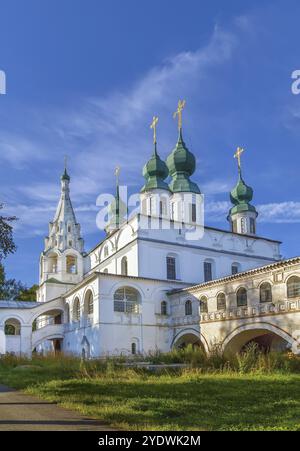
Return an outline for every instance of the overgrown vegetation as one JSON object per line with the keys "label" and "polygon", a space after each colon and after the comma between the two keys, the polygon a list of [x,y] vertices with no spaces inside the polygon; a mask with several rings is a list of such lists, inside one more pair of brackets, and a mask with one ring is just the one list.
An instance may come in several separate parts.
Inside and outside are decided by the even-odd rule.
{"label": "overgrown vegetation", "polygon": [[156,353],[146,358],[149,363],[184,363],[189,366],[185,368],[165,368],[158,372],[152,372],[138,366],[138,355],[131,362],[135,367],[126,367],[128,362],[124,357],[85,361],[72,357],[50,355],[46,357],[36,356],[31,360],[6,355],[0,359],[0,382],[21,389],[50,401],[59,402],[62,406],[78,410],[83,414],[99,419],[114,427],[132,430],[300,430],[300,368],[300,358],[292,355],[274,353],[264,354],[252,345],[243,354],[225,359],[219,352],[207,357],[199,350],[186,349],[173,351],[167,354]]}

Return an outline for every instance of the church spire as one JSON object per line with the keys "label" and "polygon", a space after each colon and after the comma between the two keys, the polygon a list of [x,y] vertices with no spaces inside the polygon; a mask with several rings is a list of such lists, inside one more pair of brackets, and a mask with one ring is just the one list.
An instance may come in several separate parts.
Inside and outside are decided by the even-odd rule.
{"label": "church spire", "polygon": [[69,248],[75,249],[82,254],[83,250],[83,240],[80,235],[80,226],[77,222],[70,197],[70,190],[69,186],[70,182],[70,177],[67,171],[66,162],[66,158],[65,161],[64,171],[61,177],[61,192],[60,197],[54,217],[53,221],[49,223],[49,235],[45,241],[45,250],[55,249],[63,251]]}

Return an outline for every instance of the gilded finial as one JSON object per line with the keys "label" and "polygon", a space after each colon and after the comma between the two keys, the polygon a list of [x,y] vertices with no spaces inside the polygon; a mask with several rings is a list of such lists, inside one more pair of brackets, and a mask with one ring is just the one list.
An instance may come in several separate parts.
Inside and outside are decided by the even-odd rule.
{"label": "gilded finial", "polygon": [[67,161],[68,157],[66,154],[64,157],[64,170],[67,171]]}
{"label": "gilded finial", "polygon": [[177,109],[173,114],[173,118],[175,119],[177,115],[178,117],[178,129],[181,130],[182,128],[182,113],[183,109],[185,106],[186,101],[184,100],[179,100],[178,103]]}
{"label": "gilded finial", "polygon": [[158,121],[158,117],[157,116],[153,116],[152,122],[150,126],[151,129],[153,129],[153,143],[155,144],[157,143],[156,134],[156,129]]}
{"label": "gilded finial", "polygon": [[241,171],[241,156],[244,151],[244,149],[240,147],[237,147],[237,149],[234,155],[234,158],[237,158],[238,163],[238,167],[240,173]]}
{"label": "gilded finial", "polygon": [[116,184],[118,188],[119,185],[119,180],[120,166],[116,166],[115,170]]}

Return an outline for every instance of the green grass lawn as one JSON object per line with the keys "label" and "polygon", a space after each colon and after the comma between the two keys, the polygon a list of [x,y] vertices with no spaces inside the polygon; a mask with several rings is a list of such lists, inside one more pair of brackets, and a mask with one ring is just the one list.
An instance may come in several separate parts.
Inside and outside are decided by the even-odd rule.
{"label": "green grass lawn", "polygon": [[92,375],[81,368],[79,362],[71,359],[57,363],[53,360],[44,360],[32,361],[24,367],[0,364],[0,383],[22,389],[28,393],[40,396],[44,399],[57,402],[63,406],[74,409],[85,415],[100,419],[111,426],[128,430],[300,430],[300,375],[274,373],[269,375],[253,374],[239,374],[231,372],[216,374],[203,374],[198,370],[186,370],[180,373],[154,375],[146,372],[108,367]]}

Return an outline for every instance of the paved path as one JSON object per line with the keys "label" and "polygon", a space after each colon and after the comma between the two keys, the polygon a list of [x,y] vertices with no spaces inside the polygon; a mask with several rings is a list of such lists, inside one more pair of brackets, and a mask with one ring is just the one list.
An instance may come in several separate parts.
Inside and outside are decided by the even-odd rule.
{"label": "paved path", "polygon": [[107,427],[96,420],[86,418],[75,412],[58,407],[55,403],[51,403],[32,396],[27,395],[0,384],[0,431],[40,430],[45,431],[99,431],[114,430]]}

